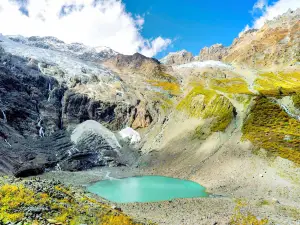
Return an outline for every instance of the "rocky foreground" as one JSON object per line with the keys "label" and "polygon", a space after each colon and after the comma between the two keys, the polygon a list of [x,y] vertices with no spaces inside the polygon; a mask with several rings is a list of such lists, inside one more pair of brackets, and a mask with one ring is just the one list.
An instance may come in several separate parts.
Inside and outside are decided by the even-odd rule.
{"label": "rocky foreground", "polygon": [[122,213],[121,209],[109,205],[93,198],[90,195],[80,188],[68,187],[58,181],[52,180],[42,180],[38,178],[28,179],[24,180],[11,177],[0,177],[0,224],[16,224],[21,225],[26,224],[30,225],[71,224],[113,224],[118,225],[122,224],[127,225],[132,225],[153,224],[149,222],[139,222]]}

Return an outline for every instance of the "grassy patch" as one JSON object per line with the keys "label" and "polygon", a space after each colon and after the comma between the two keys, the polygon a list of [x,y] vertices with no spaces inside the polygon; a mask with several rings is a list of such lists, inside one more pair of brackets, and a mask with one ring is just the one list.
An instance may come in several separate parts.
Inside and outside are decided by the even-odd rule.
{"label": "grassy patch", "polygon": [[211,129],[213,132],[224,131],[228,126],[231,122],[234,116],[233,111],[233,106],[229,100],[226,97],[218,95],[211,101],[205,109],[203,113],[203,117],[204,119],[209,118],[214,118],[214,121],[212,126]]}
{"label": "grassy patch", "polygon": [[293,95],[292,96],[292,100],[294,104],[294,106],[298,109],[300,109],[300,94],[298,93]]}
{"label": "grassy patch", "polygon": [[189,93],[189,94],[182,99],[177,106],[178,110],[186,112],[189,116],[193,117],[200,118],[204,108],[212,99],[212,98],[216,96],[216,92],[212,90],[208,90],[206,89],[202,86],[195,86]]}
{"label": "grassy patch", "polygon": [[167,73],[161,71],[156,74],[156,78],[161,79],[159,80],[164,80],[164,81],[176,83],[178,82],[177,78],[176,78],[173,76]]}
{"label": "grassy patch", "polygon": [[149,83],[153,86],[158,87],[168,92],[173,95],[179,95],[181,92],[179,84],[177,83],[168,82],[162,81],[148,80],[148,84]]}
{"label": "grassy patch", "polygon": [[238,94],[254,94],[250,91],[249,91],[247,82],[244,79],[240,78],[229,78],[227,79],[212,79],[210,82],[210,86],[211,88],[225,93]]}
{"label": "grassy patch", "polygon": [[[28,185],[27,181],[21,181],[13,184],[2,182],[0,185],[0,224],[6,224],[10,222],[17,223],[22,221],[22,224],[47,224],[51,223],[56,224],[68,224],[72,225],[83,224],[102,224],[118,225],[120,224],[129,225],[142,224],[135,222],[129,217],[121,212],[114,210],[109,206],[88,197],[86,195],[77,193],[69,188],[57,185],[50,186],[49,183],[44,183],[41,181],[29,181],[31,185]],[[34,214],[39,216],[38,217],[26,214],[27,212],[36,209]]]}
{"label": "grassy patch", "polygon": [[205,108],[202,113],[202,118],[207,119],[211,118],[211,122],[208,124],[197,127],[194,134],[194,138],[203,139],[207,138],[211,133],[216,132],[224,132],[231,122],[234,116],[233,110],[234,110],[233,106],[229,100],[225,97],[223,96],[217,95]]}
{"label": "grassy patch", "polygon": [[296,72],[288,73],[280,72],[276,73],[270,72],[268,73],[264,73],[259,75],[259,78],[256,79],[255,84],[255,89],[261,93],[265,95],[270,95],[274,96],[281,95],[289,95],[293,93],[298,92],[300,91],[300,72]]}
{"label": "grassy patch", "polygon": [[250,212],[246,210],[247,204],[247,202],[242,200],[237,200],[236,203],[236,205],[234,209],[234,213],[232,216],[229,224],[232,225],[264,225],[268,224],[269,220],[265,218],[261,219],[258,218]]}
{"label": "grassy patch", "polygon": [[[251,110],[250,114],[248,118],[244,124],[242,131],[243,133],[243,137],[251,141],[255,145],[283,158],[290,160],[296,163],[300,163],[300,122],[291,117],[277,105],[271,102],[266,98],[262,97],[256,98],[256,103]],[[285,138],[289,135],[289,139]]]}

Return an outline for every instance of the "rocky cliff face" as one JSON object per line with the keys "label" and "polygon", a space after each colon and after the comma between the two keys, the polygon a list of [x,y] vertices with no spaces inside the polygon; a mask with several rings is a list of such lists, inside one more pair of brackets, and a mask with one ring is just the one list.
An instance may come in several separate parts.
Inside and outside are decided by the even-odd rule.
{"label": "rocky cliff face", "polygon": [[275,19],[266,23],[260,30],[247,32],[233,42],[233,44],[230,48],[228,54],[224,57],[224,61],[233,63],[246,64],[249,66],[257,68],[275,67],[283,65],[292,65],[300,60],[299,56],[300,38],[299,32],[300,28],[300,23],[299,19],[300,15],[300,9],[293,11],[289,11]]}
{"label": "rocky cliff face", "polygon": [[[76,143],[70,139],[70,133],[77,125],[87,120],[98,121],[115,131],[126,127],[126,125],[129,122],[129,115],[134,107],[121,101],[108,101],[108,99],[114,92],[107,92],[94,98],[77,90],[84,84],[86,88],[90,85],[95,85],[96,82],[101,92],[101,86],[118,81],[118,78],[107,69],[105,70],[102,68],[97,72],[96,68],[87,63],[82,62],[87,71],[82,71],[81,68],[78,68],[81,72],[76,79],[70,75],[70,61],[60,62],[54,65],[47,57],[39,54],[39,48],[31,47],[32,52],[24,58],[22,48],[29,49],[22,44],[15,44],[2,36],[0,44],[5,48],[0,47],[0,154],[2,155],[0,160],[0,173],[13,173],[16,177],[38,174],[48,169],[80,170],[103,165],[118,165],[123,163],[119,154],[116,154],[116,151],[120,152],[120,150],[106,142],[106,149],[102,143],[102,139],[95,138],[91,133],[91,137],[84,136],[80,143]],[[85,143],[93,136],[94,145],[102,146],[101,151],[94,148],[87,148]],[[62,53],[49,50],[49,53],[53,55]],[[126,163],[133,163],[126,161]],[[117,94],[114,95],[117,98]]]}
{"label": "rocky cliff face", "polygon": [[216,44],[209,47],[205,47],[201,50],[197,59],[197,60],[201,61],[212,60],[218,61],[222,61],[223,57],[227,55],[228,49],[229,48],[225,47],[221,44]]}
{"label": "rocky cliff face", "polygon": [[163,64],[168,65],[178,65],[188,63],[193,61],[194,59],[194,57],[192,53],[185,50],[182,50],[182,51],[170,53],[166,56],[160,60]]}

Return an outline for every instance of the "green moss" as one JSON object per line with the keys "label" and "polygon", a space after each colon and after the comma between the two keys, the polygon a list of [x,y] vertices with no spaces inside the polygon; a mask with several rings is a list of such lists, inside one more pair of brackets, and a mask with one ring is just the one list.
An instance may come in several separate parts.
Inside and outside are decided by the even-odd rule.
{"label": "green moss", "polygon": [[211,101],[205,109],[203,113],[203,118],[215,118],[212,126],[211,129],[213,132],[224,131],[232,121],[234,115],[233,112],[233,106],[229,100],[226,97],[218,95]]}
{"label": "green moss", "polygon": [[264,200],[259,201],[257,204],[258,207],[267,206],[272,204],[273,203],[267,200],[263,199]]}
{"label": "green moss", "polygon": [[[35,188],[41,186],[41,181],[36,181],[32,180],[30,186],[26,186],[26,182],[19,181],[13,184],[5,183],[5,180],[0,186],[0,224],[17,223],[21,221],[26,222],[25,224],[44,224],[48,223],[59,224],[68,224],[72,225],[83,224],[101,224],[120,225],[118,224],[130,225],[141,224],[135,222],[128,216],[116,210],[114,210],[108,205],[99,202],[75,191],[63,186],[53,186],[45,188],[46,192],[37,191]],[[30,218],[26,218],[25,212],[32,207],[44,209],[39,212],[39,221],[35,221]]]}
{"label": "green moss", "polygon": [[216,132],[221,132],[225,131],[228,126],[231,122],[234,116],[234,108],[230,101],[225,97],[220,95],[217,95],[205,108],[202,113],[202,118],[207,119],[211,119],[210,123],[203,126],[203,125],[196,128],[194,136],[194,138],[202,139],[206,139],[211,133]]}
{"label": "green moss", "polygon": [[[242,129],[243,137],[249,140],[258,147],[263,148],[275,155],[277,155],[290,160],[296,163],[300,163],[300,123],[293,118],[289,117],[287,113],[284,111],[277,105],[271,102],[266,98],[260,97],[256,99],[256,103],[251,110],[250,114],[244,125]],[[287,141],[286,136],[289,135],[289,139]]]}
{"label": "green moss", "polygon": [[216,96],[216,92],[214,91],[205,89],[203,86],[197,86],[192,89],[187,96],[182,99],[177,106],[178,110],[186,112],[189,116],[193,117],[200,118],[203,110],[207,104],[211,101],[212,98]]}
{"label": "green moss", "polygon": [[153,86],[158,87],[168,92],[172,95],[176,95],[175,96],[180,94],[181,92],[179,84],[174,82],[157,81],[155,80],[148,80],[148,83],[152,85]]}
{"label": "green moss", "polygon": [[237,200],[236,202],[236,206],[235,206],[233,215],[232,216],[229,224],[232,225],[265,225],[269,223],[268,219],[266,218],[260,219],[258,218],[249,211],[248,212],[247,207],[248,203],[246,201],[242,200]]}
{"label": "green moss", "polygon": [[264,73],[259,75],[255,82],[255,89],[261,93],[261,94],[273,96],[284,95],[289,95],[293,93],[298,92],[300,91],[300,72],[277,72],[279,73],[267,72],[269,73]]}
{"label": "green moss", "polygon": [[293,102],[295,107],[299,109],[300,109],[300,94],[298,93],[299,94],[295,94],[292,96],[292,100]]}
{"label": "green moss", "polygon": [[250,91],[249,91],[247,82],[241,78],[229,78],[225,79],[212,79],[210,82],[210,86],[211,88],[225,93],[242,94],[254,94]]}
{"label": "green moss", "polygon": [[178,82],[177,78],[175,78],[175,77],[171,75],[161,71],[162,72],[157,73],[156,78],[161,79],[159,80],[164,80],[164,81],[176,83]]}

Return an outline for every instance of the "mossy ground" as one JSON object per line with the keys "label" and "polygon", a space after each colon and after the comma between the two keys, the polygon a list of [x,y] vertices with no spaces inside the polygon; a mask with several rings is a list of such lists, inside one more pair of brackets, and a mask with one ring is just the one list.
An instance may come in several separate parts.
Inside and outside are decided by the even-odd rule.
{"label": "mossy ground", "polygon": [[300,94],[298,93],[293,95],[292,96],[292,100],[294,104],[294,106],[298,109],[300,109]]}
{"label": "mossy ground", "polygon": [[237,200],[236,201],[236,205],[234,209],[234,213],[232,216],[229,224],[232,225],[265,225],[269,223],[268,219],[264,218],[260,219],[258,218],[250,212],[246,210],[245,210],[247,206],[247,202],[244,200],[239,199]]}
{"label": "mossy ground", "polygon": [[274,96],[281,95],[289,95],[300,91],[300,72],[288,72],[290,73],[281,72],[275,73],[271,72],[267,72],[269,73],[264,73],[259,75],[259,78],[256,79],[255,84],[255,89],[261,93],[261,94]]}
{"label": "mossy ground", "polygon": [[57,184],[53,184],[48,181],[43,181],[38,179],[32,180],[18,180],[10,181],[4,178],[0,178],[0,224],[11,222],[17,222],[21,224],[73,224],[75,225],[80,224],[115,225],[126,224],[130,225],[141,224],[136,222],[131,218],[119,211],[113,209],[109,206],[89,197],[82,192]]}
{"label": "mossy ground", "polygon": [[158,87],[168,92],[172,95],[178,95],[182,92],[181,91],[179,84],[175,82],[158,81],[154,80],[148,80],[148,83],[152,85],[153,86]]}
{"label": "mossy ground", "polygon": [[193,138],[202,139],[206,139],[211,133],[216,132],[224,132],[231,122],[234,117],[233,108],[234,110],[233,106],[227,98],[223,96],[217,95],[205,108],[202,113],[202,118],[207,119],[211,119],[209,123],[209,124],[202,125],[197,127],[193,136]]}
{"label": "mossy ground", "polygon": [[216,96],[216,92],[212,90],[205,89],[204,87],[199,85],[200,86],[193,87],[193,89],[181,100],[177,106],[177,110],[186,112],[189,116],[199,118],[202,116],[202,113],[205,106],[206,105],[212,100],[212,98]]}
{"label": "mossy ground", "polygon": [[300,163],[300,122],[295,119],[291,117],[277,105],[273,103],[265,97],[258,97],[255,104],[251,110],[250,114],[248,118],[244,124],[242,130],[244,138],[249,140],[255,145],[283,158],[285,158],[298,164]]}
{"label": "mossy ground", "polygon": [[225,131],[225,130],[231,122],[234,116],[233,112],[234,108],[230,101],[225,97],[223,96],[217,95],[208,105],[203,112],[203,117],[204,119],[209,118],[214,118],[214,121],[211,127],[212,132]]}
{"label": "mossy ground", "polygon": [[254,94],[250,91],[249,91],[247,82],[241,78],[228,78],[226,79],[212,79],[210,82],[210,88],[226,93],[235,94]]}
{"label": "mossy ground", "polygon": [[186,113],[191,117],[206,119],[211,119],[209,125],[205,125],[197,127],[193,136],[195,138],[204,139],[212,133],[225,130],[231,122],[234,116],[233,112],[234,108],[230,101],[224,96],[218,94],[213,90],[209,90],[204,88],[204,87],[200,85],[194,87],[185,98],[182,99],[177,106],[177,109]]}

